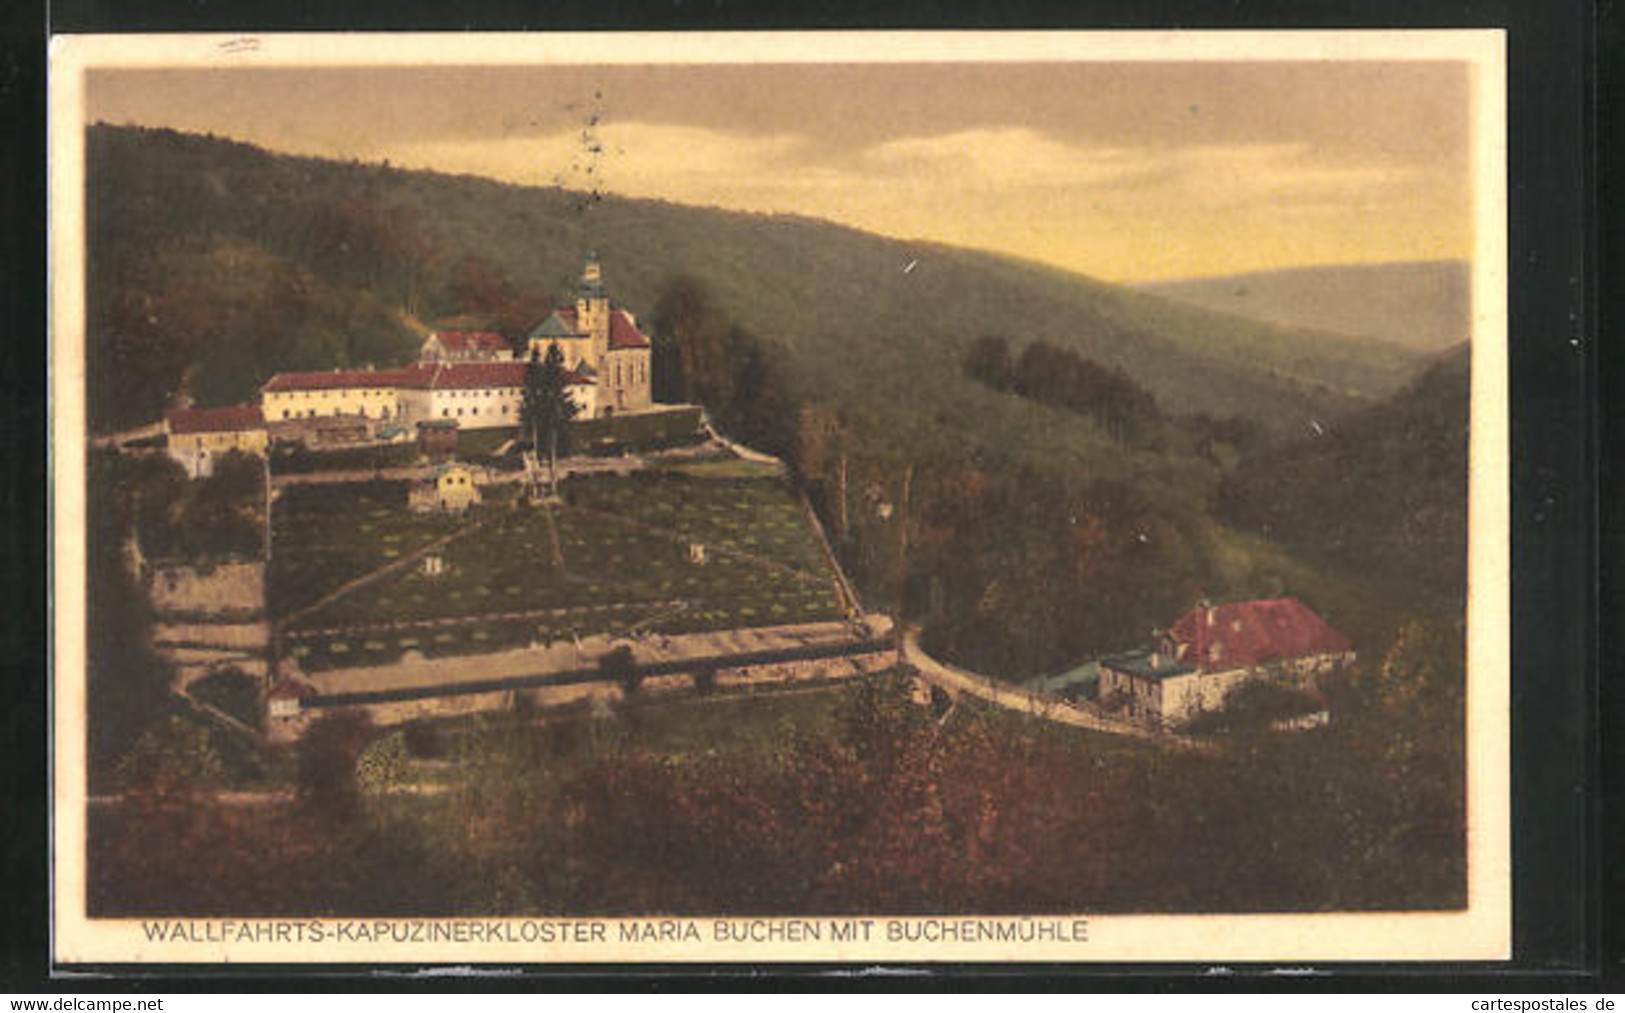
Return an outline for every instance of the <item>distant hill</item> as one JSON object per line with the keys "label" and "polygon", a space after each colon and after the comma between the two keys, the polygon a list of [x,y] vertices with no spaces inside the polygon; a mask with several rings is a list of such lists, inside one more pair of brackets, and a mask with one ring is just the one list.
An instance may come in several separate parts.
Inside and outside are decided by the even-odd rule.
{"label": "distant hill", "polygon": [[1302,439],[1243,463],[1221,486],[1214,512],[1228,522],[1280,542],[1306,558],[1382,581],[1411,595],[1459,604],[1465,596],[1467,525],[1468,438],[1470,391],[1469,351],[1465,344],[1444,354],[1414,382],[1391,398]]}
{"label": "distant hill", "polygon": [[401,362],[413,355],[427,321],[466,314],[457,297],[459,273],[474,256],[511,285],[567,295],[587,250],[599,251],[612,295],[648,322],[659,298],[681,274],[699,280],[723,313],[775,349],[797,394],[876,414],[898,435],[1014,440],[1049,455],[1080,455],[1101,470],[1113,465],[1100,434],[1088,420],[992,393],[960,375],[960,360],[976,335],[1000,333],[1019,345],[1040,337],[1122,369],[1152,391],[1166,412],[1247,416],[1281,433],[1362,405],[1395,389],[1416,370],[1417,357],[1399,346],[1216,314],[1035,264],[968,250],[889,239],[806,218],[746,214],[368,165],[278,155],[244,144],[164,130],[95,126],[88,136],[92,419],[100,427],[151,419],[182,382],[204,403],[246,399],[276,370]]}
{"label": "distant hill", "polygon": [[1471,325],[1470,265],[1460,260],[1314,267],[1167,282],[1142,286],[1142,291],[1171,298],[1191,305],[1294,328],[1311,328],[1390,341],[1419,351],[1436,352],[1468,339]]}

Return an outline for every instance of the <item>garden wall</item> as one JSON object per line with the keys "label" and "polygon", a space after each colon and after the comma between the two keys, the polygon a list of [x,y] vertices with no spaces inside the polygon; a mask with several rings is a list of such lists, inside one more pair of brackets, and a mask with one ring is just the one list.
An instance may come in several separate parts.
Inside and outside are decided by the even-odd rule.
{"label": "garden wall", "polygon": [[[448,695],[352,703],[321,704],[308,701],[299,711],[270,720],[270,736],[275,742],[297,739],[316,716],[329,711],[361,709],[378,725],[395,725],[425,718],[444,718],[476,713],[524,708],[540,710],[565,707],[595,700],[610,702],[626,698],[625,689],[615,680],[587,679],[556,685],[530,686],[462,693],[455,684],[444,687]],[[778,660],[763,663],[716,668],[715,686],[722,690],[778,685],[830,683],[884,670],[895,664],[895,652],[876,642],[863,653]],[[640,698],[696,691],[693,673],[664,671],[684,663],[666,662],[649,667],[657,670],[639,681],[636,692]],[[422,693],[421,687],[406,692]]]}
{"label": "garden wall", "polygon": [[148,591],[151,604],[160,616],[196,618],[262,616],[266,606],[264,564],[259,562],[233,562],[213,565],[153,565],[150,571]]}
{"label": "garden wall", "polygon": [[635,450],[656,449],[700,437],[701,409],[696,406],[669,406],[645,413],[607,418],[579,420],[571,424],[572,452],[583,453],[612,448],[623,448]]}

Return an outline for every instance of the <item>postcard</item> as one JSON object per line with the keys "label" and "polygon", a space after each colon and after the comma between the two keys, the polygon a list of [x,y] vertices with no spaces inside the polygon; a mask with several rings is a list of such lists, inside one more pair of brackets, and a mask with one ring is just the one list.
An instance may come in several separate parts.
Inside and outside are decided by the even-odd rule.
{"label": "postcard", "polygon": [[58,36],[51,47],[52,935],[58,964],[1198,961],[1502,960],[1510,956],[1509,610],[1504,37],[1497,31]]}

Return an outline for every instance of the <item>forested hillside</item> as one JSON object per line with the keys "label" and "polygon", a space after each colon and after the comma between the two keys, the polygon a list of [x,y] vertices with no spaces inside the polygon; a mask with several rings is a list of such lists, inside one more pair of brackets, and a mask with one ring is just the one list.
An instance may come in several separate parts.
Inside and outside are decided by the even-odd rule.
{"label": "forested hillside", "polygon": [[[95,915],[419,915],[857,912],[1161,911],[1453,909],[1465,904],[1462,609],[1468,397],[1466,349],[1433,365],[1394,345],[1254,323],[1009,258],[879,237],[812,220],[744,214],[271,154],[246,145],[164,131],[96,126],[88,133],[89,405],[96,430],[151,421],[181,393],[207,404],[250,399],[273,372],[406,362],[431,326],[491,327],[516,336],[570,291],[588,249],[600,252],[608,291],[652,332],[656,397],[702,403],[721,431],[786,460],[792,493],[807,495],[866,608],[918,626],[929,652],[997,679],[1022,680],[1146,642],[1196,603],[1292,594],[1350,637],[1360,662],[1325,686],[1331,726],[1292,736],[1226,726],[1209,751],[1187,755],[982,709],[968,697],[941,715],[913,706],[906,679],[725,699],[697,680],[692,698],[645,705],[630,689],[611,710],[374,728],[342,716],[318,723],[290,763],[235,760],[164,702],[170,672],[145,646],[152,622],[123,568],[124,535],[155,526],[199,553],[224,526],[205,515],[209,490],[160,456],[95,455],[90,475],[92,768],[127,800],[90,812],[88,892]],[[228,767],[231,785],[285,793],[253,807],[213,798]]]}
{"label": "forested hillside", "polygon": [[1143,286],[1144,291],[1194,306],[1291,327],[1308,327],[1387,340],[1433,354],[1466,340],[1471,330],[1471,265],[1461,261],[1424,261],[1373,265],[1332,265],[1165,282]]}
{"label": "forested hillside", "polygon": [[742,214],[394,169],[274,155],[251,146],[167,131],[97,126],[88,137],[91,340],[96,427],[150,419],[181,384],[202,401],[245,400],[272,371],[398,361],[412,353],[418,329],[449,317],[509,317],[512,325],[566,291],[588,249],[600,251],[616,301],[646,316],[679,273],[701,282],[722,311],[781,353],[795,383],[866,407],[907,398],[920,409],[959,404],[996,416],[1004,410],[960,379],[956,362],[976,336],[993,331],[1017,340],[1044,339],[1128,372],[1166,403],[1220,415],[1244,413],[1285,432],[1311,412],[1338,411],[1395,388],[1412,368],[1409,354],[1386,345],[1258,324],[1202,311],[1040,266],[965,250],[891,240],[808,219]]}
{"label": "forested hillside", "polygon": [[[1004,257],[879,237],[813,220],[744,214],[271,154],[247,145],[167,131],[97,126],[88,135],[90,406],[95,429],[150,421],[181,391],[209,404],[249,399],[273,372],[405,362],[431,325],[492,326],[515,336],[570,290],[587,250],[599,251],[611,294],[648,324],[656,339],[656,397],[701,400],[732,435],[787,458],[830,527],[839,555],[871,606],[921,620],[932,648],[1009,678],[1054,668],[1080,656],[1135,644],[1201,596],[1304,592],[1255,551],[1239,549],[1206,510],[1216,483],[1263,439],[1329,424],[1395,390],[1414,372],[1416,357],[1391,345],[1257,324]],[[991,338],[1022,359],[1009,384],[976,373],[966,358]]]}
{"label": "forested hillside", "polygon": [[1232,523],[1279,541],[1307,558],[1338,567],[1357,568],[1400,588],[1459,605],[1465,593],[1466,561],[1469,399],[1469,352],[1463,346],[1447,354],[1404,391],[1384,403],[1329,425],[1323,432],[1280,447],[1245,463],[1225,481],[1218,500],[1218,513]]}

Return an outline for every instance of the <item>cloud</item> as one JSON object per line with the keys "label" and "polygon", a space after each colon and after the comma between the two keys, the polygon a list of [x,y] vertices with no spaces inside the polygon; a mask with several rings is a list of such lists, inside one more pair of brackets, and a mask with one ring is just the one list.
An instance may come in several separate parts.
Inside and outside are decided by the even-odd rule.
{"label": "cloud", "polygon": [[1178,184],[1191,203],[1214,208],[1270,202],[1361,205],[1401,192],[1424,180],[1428,172],[1421,167],[1333,161],[1307,144],[1265,144],[1238,146],[1201,146],[1176,150],[1170,158],[1178,170]]}
{"label": "cloud", "polygon": [[545,134],[476,141],[435,141],[382,146],[378,154],[405,166],[481,174],[515,182],[604,190],[641,196],[678,198],[695,190],[713,191],[725,183],[758,178],[764,173],[794,173],[792,154],[803,142],[792,134],[744,137],[696,127],[627,122],[568,129]]}
{"label": "cloud", "polygon": [[970,129],[936,136],[899,139],[870,148],[859,157],[861,170],[880,176],[934,177],[961,186],[990,184],[1036,186],[1112,184],[1145,172],[1146,153],[1123,148],[1087,148],[1059,142],[1040,132],[1024,128]]}
{"label": "cloud", "polygon": [[1214,210],[1272,202],[1307,204],[1366,203],[1392,189],[1416,184],[1427,175],[1423,168],[1337,162],[1306,144],[1199,145],[1184,147],[1093,147],[1062,143],[1031,129],[1013,128],[968,131],[888,142],[863,153],[860,166],[874,184],[897,178],[932,180],[949,189],[1078,187],[1118,195],[1139,194],[1146,199],[1196,210]]}
{"label": "cloud", "polygon": [[480,141],[442,141],[390,144],[371,153],[403,166],[487,175],[518,183],[552,185],[762,212],[806,214],[896,236],[925,238],[1040,257],[1107,277],[1164,277],[1272,266],[1276,258],[1309,242],[1318,261],[1415,257],[1393,223],[1437,219],[1461,198],[1433,168],[1335,156],[1307,143],[1196,144],[1154,147],[1073,143],[1025,126],[973,129],[892,139],[864,148],[828,151],[791,129],[773,133],[742,133],[696,126],[621,121],[589,127]]}

